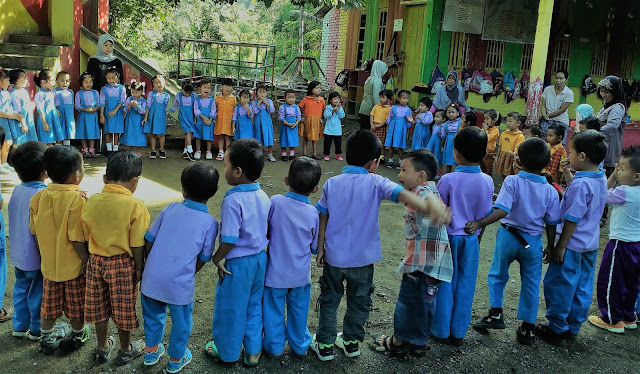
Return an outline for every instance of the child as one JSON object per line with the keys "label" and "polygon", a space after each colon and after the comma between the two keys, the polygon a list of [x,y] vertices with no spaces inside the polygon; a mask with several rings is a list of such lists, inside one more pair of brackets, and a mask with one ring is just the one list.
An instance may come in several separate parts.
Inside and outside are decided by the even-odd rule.
{"label": "child", "polygon": [[419,112],[416,117],[415,122],[416,124],[414,130],[412,142],[412,150],[427,148],[431,135],[430,127],[433,121],[433,115],[429,110],[432,104],[431,99],[427,97],[422,97],[419,102],[418,109]]}
{"label": "child", "polygon": [[252,102],[251,107],[254,117],[254,136],[262,145],[267,147],[268,151],[267,159],[271,162],[275,162],[276,160],[273,155],[273,125],[271,115],[275,110],[273,101],[267,98],[267,88],[263,85],[258,85],[256,89],[257,98]]}
{"label": "child", "polygon": [[[609,241],[605,249],[599,269],[597,281],[597,297],[600,316],[589,316],[588,320],[595,326],[617,333],[622,333],[627,329],[637,329],[635,307],[638,291],[640,287],[640,259],[638,255],[640,251],[640,236],[638,230],[640,226],[640,162],[640,146],[636,145],[624,149],[618,164],[609,179],[607,185],[609,189],[606,196],[606,204],[613,204],[610,224]],[[621,184],[615,187],[617,180]]]}
{"label": "child", "polygon": [[234,139],[252,138],[254,137],[253,130],[253,113],[249,104],[250,98],[250,94],[248,90],[242,89],[239,94],[239,102],[234,109],[232,119],[235,131]]}
{"label": "child", "polygon": [[538,312],[539,289],[542,272],[542,259],[543,251],[542,232],[546,231],[547,243],[554,243],[556,226],[560,221],[559,201],[557,192],[540,173],[549,160],[549,150],[543,139],[528,139],[521,144],[518,154],[522,170],[518,175],[506,177],[494,205],[494,211],[487,217],[475,222],[468,222],[465,227],[465,233],[471,234],[499,220],[502,224],[498,230],[493,257],[488,275],[488,289],[491,308],[488,315],[473,325],[477,329],[504,329],[503,303],[505,292],[505,287],[509,280],[509,266],[515,260],[520,264],[521,289],[517,317],[523,321],[521,325],[516,331],[517,341],[524,345],[530,345],[533,340],[533,334]]}
{"label": "child", "polygon": [[19,134],[15,133],[18,123],[23,120],[23,115],[15,111],[13,105],[10,94],[7,90],[10,84],[8,71],[0,69],[0,125],[4,130],[5,135],[2,143],[1,156],[0,174],[5,174],[14,169],[7,163],[9,152],[9,150],[13,144],[13,139],[18,137]]}
{"label": "child", "polygon": [[[301,120],[301,109],[295,104],[296,96],[294,90],[287,90],[285,93],[285,104],[281,105],[279,109],[279,119],[281,122],[279,133],[281,150],[281,160],[284,161],[290,160],[291,161],[295,159],[295,149],[299,144],[298,131],[296,128],[299,124]],[[289,151],[289,155],[287,159],[287,147]]]}
{"label": "child", "polygon": [[325,124],[323,132],[324,134],[324,160],[329,162],[331,143],[334,143],[336,158],[339,161],[344,161],[343,157],[341,156],[342,150],[342,125],[341,121],[345,116],[345,112],[341,105],[341,98],[338,92],[330,92],[328,99],[330,106],[327,106],[324,111]]}
{"label": "child", "polygon": [[499,149],[495,163],[495,171],[501,175],[503,180],[506,176],[514,174],[513,168],[516,148],[524,141],[524,135],[519,128],[522,122],[522,116],[516,112],[512,112],[507,115],[507,131],[504,131],[500,136],[498,143]]}
{"label": "child", "polygon": [[[305,356],[311,342],[311,336],[307,326],[311,287],[310,267],[311,255],[317,253],[317,243],[319,227],[319,215],[307,196],[317,191],[322,170],[316,161],[307,157],[295,159],[291,164],[285,182],[290,191],[283,195],[276,195],[271,198],[271,209],[269,215],[269,247],[265,279],[263,314],[264,336],[262,346],[269,355],[281,356],[288,341],[293,353],[299,356]],[[285,300],[287,305],[287,320],[285,325]]]}
{"label": "child", "polygon": [[19,125],[13,131],[17,138],[14,142],[15,145],[19,145],[29,141],[37,141],[38,139],[34,121],[33,104],[29,94],[26,89],[27,82],[26,73],[20,69],[14,69],[9,72],[9,76],[10,84],[13,85],[11,92],[10,92],[13,105],[15,112],[20,113],[23,118],[15,125]]}
{"label": "child", "polygon": [[391,107],[386,123],[389,125],[387,132],[384,145],[389,149],[389,156],[387,162],[387,168],[394,168],[394,152],[397,152],[399,156],[399,161],[396,165],[396,168],[400,169],[400,163],[403,157],[404,149],[406,146],[406,138],[407,128],[411,126],[414,121],[412,116],[411,109],[407,106],[410,96],[410,92],[405,90],[400,90],[397,94],[397,104]]}
{"label": "child", "polygon": [[442,283],[436,297],[436,308],[432,332],[435,337],[444,340],[455,346],[461,346],[471,320],[471,312],[476,282],[479,259],[479,243],[478,232],[467,234],[464,229],[467,222],[480,220],[490,213],[494,186],[492,178],[482,173],[479,166],[485,155],[487,147],[487,134],[476,127],[468,127],[458,132],[454,140],[454,160],[458,166],[454,172],[444,175],[436,186],[445,204],[451,209],[453,218],[447,228],[454,264],[454,273],[451,283]]}
{"label": "child", "polygon": [[[143,130],[145,134],[149,134],[151,146],[149,159],[155,159],[158,157],[161,159],[166,159],[165,142],[166,122],[166,115],[170,98],[168,94],[164,92],[165,80],[164,75],[158,74],[152,78],[153,90],[147,95],[146,110],[144,119],[142,120]],[[156,137],[159,141],[159,155],[157,157],[156,149]]]}
{"label": "child", "polygon": [[492,177],[496,156],[496,146],[500,133],[499,126],[502,120],[501,114],[492,109],[485,112],[482,132],[486,134],[488,139],[486,154],[481,164],[482,171]]}
{"label": "child", "polygon": [[[431,320],[435,307],[434,301],[440,282],[451,282],[453,271],[453,264],[451,251],[445,226],[430,225],[429,217],[418,214],[411,206],[406,206],[404,217],[404,231],[406,240],[406,256],[396,271],[403,274],[394,315],[394,336],[388,337],[383,335],[376,338],[376,350],[398,355],[408,349],[412,356],[422,357],[427,349],[426,345],[431,333]],[[437,172],[438,164],[432,153],[424,149],[408,152],[402,162],[398,179],[405,188],[420,197],[426,197],[433,194],[439,197],[434,180]]]}
{"label": "child", "polygon": [[[67,146],[53,146],[44,152],[44,165],[48,176],[52,182],[44,189],[35,194],[30,203],[30,232],[35,235],[41,256],[41,269],[43,277],[43,291],[41,311],[41,331],[40,350],[45,354],[51,354],[62,344],[63,351],[71,351],[78,349],[89,339],[89,326],[84,324],[84,314],[86,283],[84,272],[87,259],[85,255],[87,250],[81,217],[86,201],[86,196],[78,186],[84,175],[82,155],[76,148]],[[71,322],[71,329],[65,324],[56,324],[56,320],[64,313]],[[43,79],[54,79],[45,73]]]}
{"label": "child", "polygon": [[601,126],[599,120],[594,116],[590,116],[584,118],[579,121],[579,132],[584,131],[588,129],[591,129],[596,131],[600,131]]}
{"label": "child", "polygon": [[526,125],[522,131],[525,139],[526,140],[530,138],[541,138],[542,134],[540,127],[535,125]]}
{"label": "child", "polygon": [[[320,309],[317,334],[313,336],[311,347],[321,361],[326,361],[334,359],[333,348],[334,343],[349,357],[360,356],[358,341],[364,341],[365,333],[364,325],[368,317],[373,287],[373,265],[382,258],[378,219],[379,208],[382,200],[399,201],[414,207],[420,214],[429,214],[436,226],[447,222],[450,216],[439,199],[433,193],[424,199],[406,190],[401,186],[375,173],[379,166],[381,143],[373,133],[367,130],[360,130],[348,137],[346,159],[348,164],[341,175],[331,178],[324,184],[321,198],[315,206],[320,213],[317,265],[324,268],[319,282],[321,293],[319,297]],[[344,292],[345,279],[347,290],[347,307],[343,325],[343,333],[336,334],[336,313]]]}
{"label": "child", "polygon": [[548,343],[558,346],[563,346],[566,340],[574,341],[583,323],[587,318],[592,298],[594,274],[600,230],[599,223],[604,208],[607,191],[607,183],[603,170],[599,169],[598,164],[603,161],[607,150],[605,136],[591,129],[574,135],[569,146],[570,167],[578,172],[567,188],[560,207],[563,221],[558,227],[558,235],[555,247],[546,249],[545,256],[550,262],[543,283],[547,313],[548,325],[538,325],[534,332]]}
{"label": "child", "polygon": [[192,139],[194,132],[194,102],[196,98],[193,85],[187,83],[182,88],[182,92],[178,93],[175,98],[172,106],[170,110],[173,114],[179,107],[179,113],[178,118],[182,131],[185,136],[185,144],[182,158],[190,161],[194,161],[194,156],[192,144]]}
{"label": "child", "polygon": [[148,366],[156,364],[165,351],[162,341],[164,336],[165,323],[168,307],[171,317],[172,325],[168,351],[170,357],[167,366],[167,373],[177,373],[192,360],[192,355],[187,345],[192,329],[193,300],[195,287],[195,275],[212,257],[218,230],[218,223],[208,212],[206,203],[217,192],[219,175],[215,168],[210,164],[199,162],[188,166],[182,171],[181,180],[184,201],[180,203],[172,203],[162,211],[145,234],[147,258],[141,286],[146,348],[144,356],[144,364]]}
{"label": "child", "polygon": [[298,104],[303,114],[303,120],[304,124],[299,129],[299,135],[303,137],[303,156],[307,156],[307,144],[310,139],[312,144],[313,158],[320,161],[320,158],[317,154],[317,144],[321,131],[321,127],[323,123],[322,119],[326,104],[324,98],[320,96],[322,92],[322,88],[320,82],[316,81],[311,81],[308,86],[307,91],[307,96]]}
{"label": "child", "polygon": [[86,265],[86,278],[85,323],[94,323],[98,342],[95,351],[95,359],[99,365],[107,362],[114,347],[114,339],[108,335],[109,319],[112,319],[118,329],[120,347],[116,359],[116,364],[122,366],[142,355],[144,348],[142,341],[131,341],[131,332],[139,327],[136,314],[137,284],[141,280],[144,263],[144,234],[149,226],[150,215],[144,203],[131,195],[136,191],[142,170],[142,159],[130,150],[113,154],[108,159],[104,179],[105,185],[101,192],[89,198],[82,214],[82,223],[89,249],[81,258],[88,258]]}
{"label": "child", "polygon": [[[592,106],[588,104],[579,104],[576,108],[576,122],[580,123],[583,120],[589,117],[593,117],[594,115],[594,110]],[[579,130],[578,133],[581,129],[577,129]]]}
{"label": "child", "polygon": [[[525,140],[532,138],[541,138],[542,133],[540,127],[536,125],[526,125],[522,130]],[[513,165],[514,175],[516,175],[523,170],[518,156],[519,150],[519,146],[523,143],[520,143],[516,148],[514,152],[515,154],[514,161]],[[540,173],[546,177],[549,176],[550,180],[549,184],[554,185],[553,178],[547,173]]]}
{"label": "child", "polygon": [[445,141],[443,145],[443,155],[442,160],[443,170],[443,174],[450,173],[456,164],[453,156],[454,150],[454,139],[459,130],[460,124],[460,109],[457,104],[453,103],[446,108],[447,123],[446,121],[443,127],[442,132],[445,138]]}
{"label": "child", "polygon": [[427,144],[427,150],[434,154],[439,166],[442,161],[442,140],[441,135],[442,131],[445,121],[446,115],[446,111],[442,109],[436,109],[433,115],[434,121],[432,128],[432,135],[429,140]]}
{"label": "child", "polygon": [[55,94],[55,98],[54,102],[56,107],[61,115],[60,122],[64,139],[62,143],[64,145],[70,145],[70,140],[76,138],[76,125],[74,113],[74,92],[69,88],[70,82],[70,74],[65,71],[61,71],[56,75],[57,88],[54,90]]}
{"label": "child", "polygon": [[54,75],[52,71],[48,69],[44,69],[34,76],[34,84],[41,89],[33,96],[38,114],[37,131],[38,137],[40,141],[50,146],[59,141],[64,140],[59,120],[60,114],[55,106],[55,94],[53,90]]}
{"label": "child", "polygon": [[554,182],[558,183],[562,180],[563,172],[562,168],[560,167],[560,163],[567,155],[566,151],[562,145],[565,134],[565,127],[558,125],[551,125],[547,131],[546,139],[549,146],[551,154],[549,163],[543,171],[550,174]]}
{"label": "child", "polygon": [[[0,323],[8,321],[12,318],[13,309],[9,308],[4,309],[4,296],[7,280],[7,262],[6,249],[7,251],[6,242],[4,217],[0,214],[0,235],[3,235],[0,238]],[[0,127],[0,141],[4,142],[5,133],[4,132],[4,128]],[[0,195],[0,210],[3,206],[4,201]]]}
{"label": "child", "polygon": [[143,131],[142,121],[147,109],[146,105],[146,101],[143,96],[144,87],[143,83],[133,81],[130,85],[131,96],[124,102],[125,124],[125,131],[122,137],[121,142],[129,147],[136,152],[137,156],[141,158],[141,148],[145,147],[147,139],[145,134]]}
{"label": "child", "polygon": [[211,150],[214,137],[214,121],[217,115],[216,99],[209,97],[210,92],[212,88],[212,84],[208,80],[203,79],[200,84],[200,96],[195,98],[193,108],[197,121],[194,126],[194,135],[196,139],[196,151],[194,155],[195,160],[201,160],[201,143],[204,139],[206,143],[206,152],[205,157],[208,161],[213,159]]}
{"label": "child", "polygon": [[267,195],[256,181],[260,177],[264,164],[264,154],[262,146],[254,139],[239,139],[231,144],[224,157],[225,165],[224,177],[229,185],[234,186],[226,193],[221,206],[220,233],[220,245],[213,257],[213,262],[218,268],[219,280],[216,289],[212,328],[213,341],[207,343],[205,348],[207,354],[228,363],[234,362],[239,359],[242,346],[244,346],[244,363],[249,366],[258,365],[262,344],[262,302],[265,277],[267,237],[267,224],[271,203]]}
{"label": "child", "polygon": [[234,134],[234,128],[232,122],[233,113],[237,102],[235,95],[233,95],[233,82],[229,79],[221,79],[221,94],[214,98],[218,116],[214,130],[214,134],[219,137],[218,144],[219,151],[216,160],[220,161],[224,159],[225,149],[229,147],[232,138]]}
{"label": "child", "polygon": [[123,106],[126,99],[126,92],[124,86],[118,83],[120,78],[117,67],[111,67],[107,69],[105,78],[108,83],[101,88],[100,97],[100,122],[104,125],[103,132],[105,139],[107,155],[119,151],[119,135],[124,133],[124,129]]}
{"label": "child", "polygon": [[13,316],[13,337],[26,337],[34,342],[41,338],[40,328],[40,311],[42,299],[42,274],[40,270],[41,257],[35,237],[29,230],[29,203],[35,194],[46,187],[44,181],[47,177],[43,161],[44,154],[47,148],[42,142],[30,141],[19,146],[12,155],[13,164],[22,183],[14,188],[8,208],[9,214],[9,236],[11,240],[11,261],[15,269],[15,281],[13,293],[13,302],[15,312]]}
{"label": "child", "polygon": [[376,104],[373,108],[370,114],[371,128],[369,129],[377,135],[382,144],[385,141],[388,128],[388,124],[386,123],[391,107],[390,103],[393,101],[393,92],[390,90],[381,90],[379,96],[380,104]]}
{"label": "child", "polygon": [[475,113],[470,111],[461,115],[460,120],[460,129],[462,129],[468,127],[475,127],[477,122],[477,118]]}
{"label": "child", "polygon": [[100,108],[100,101],[98,92],[92,89],[93,85],[93,76],[86,71],[79,78],[79,82],[81,89],[75,94],[75,109],[79,112],[78,119],[76,123],[76,138],[81,139],[81,148],[83,157],[93,158],[97,157],[95,150],[95,141],[100,138],[100,131],[98,121],[98,111]]}

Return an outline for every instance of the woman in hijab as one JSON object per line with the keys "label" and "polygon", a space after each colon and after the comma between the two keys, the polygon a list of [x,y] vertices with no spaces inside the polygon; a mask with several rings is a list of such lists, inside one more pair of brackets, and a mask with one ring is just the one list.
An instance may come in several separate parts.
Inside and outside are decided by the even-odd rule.
{"label": "woman in hijab", "polygon": [[[432,112],[436,109],[444,109],[453,103],[457,104],[461,109],[466,107],[463,88],[459,82],[459,75],[455,70],[451,70],[447,75],[445,84],[438,89],[433,103]],[[462,109],[460,114],[463,114]]]}
{"label": "woman in hijab", "polygon": [[362,100],[359,112],[360,118],[360,129],[371,129],[370,116],[371,112],[374,106],[379,104],[379,95],[382,90],[384,90],[385,86],[383,82],[383,76],[387,73],[388,69],[387,64],[380,60],[375,60],[372,65],[371,73],[365,82],[364,87],[363,100]]}
{"label": "woman in hijab", "polygon": [[122,63],[113,53],[115,43],[113,38],[108,34],[103,34],[98,38],[97,51],[95,55],[89,58],[87,66],[87,72],[93,76],[93,89],[99,92],[106,83],[106,71],[109,67],[114,66],[116,67],[119,73],[119,83],[124,84],[124,77]]}

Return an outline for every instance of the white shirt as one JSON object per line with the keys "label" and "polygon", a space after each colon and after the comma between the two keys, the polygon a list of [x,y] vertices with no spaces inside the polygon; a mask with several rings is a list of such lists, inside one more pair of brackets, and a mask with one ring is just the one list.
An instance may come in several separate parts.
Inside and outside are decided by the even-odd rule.
{"label": "white shirt", "polygon": [[[574,103],[574,94],[572,90],[566,85],[560,94],[556,94],[554,84],[545,88],[543,92],[542,96],[545,100],[546,104],[547,113],[550,113],[560,109],[563,103]],[[549,119],[565,123],[567,126],[570,123],[567,109],[563,113],[557,116]]]}
{"label": "white shirt", "polygon": [[612,212],[610,222],[610,227],[609,238],[620,240],[626,242],[640,242],[640,232],[638,229],[640,226],[640,186],[634,186],[622,185],[607,191],[606,204],[613,204]]}

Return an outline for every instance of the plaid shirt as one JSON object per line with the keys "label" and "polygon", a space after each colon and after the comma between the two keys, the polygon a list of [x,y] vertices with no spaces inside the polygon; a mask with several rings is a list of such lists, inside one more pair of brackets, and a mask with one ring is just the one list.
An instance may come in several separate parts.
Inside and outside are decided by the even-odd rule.
{"label": "plaid shirt", "polygon": [[[453,273],[453,265],[452,256],[447,233],[445,226],[432,226],[428,217],[418,214],[412,207],[406,206],[404,217],[404,229],[406,240],[406,255],[403,261],[397,269],[398,273],[410,273],[419,271],[433,278],[450,283]],[[416,187],[412,192],[424,198],[431,194],[439,195],[434,182],[427,182]]]}
{"label": "plaid shirt", "polygon": [[550,148],[550,154],[551,154],[549,163],[543,172],[549,173],[553,177],[554,181],[557,181],[558,175],[560,171],[560,162],[564,157],[565,159],[567,154],[565,149],[560,143]]}

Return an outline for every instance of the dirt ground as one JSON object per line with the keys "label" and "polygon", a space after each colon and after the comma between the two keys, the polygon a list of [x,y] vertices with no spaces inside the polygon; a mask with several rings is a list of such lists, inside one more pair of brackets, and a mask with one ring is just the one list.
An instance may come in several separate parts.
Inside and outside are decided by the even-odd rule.
{"label": "dirt ground", "polygon": [[[193,319],[194,325],[189,345],[193,353],[193,362],[186,367],[183,373],[244,372],[332,372],[367,373],[371,372],[412,373],[640,373],[640,331],[628,331],[620,335],[605,332],[585,323],[576,342],[566,348],[558,349],[539,340],[529,347],[519,345],[515,339],[515,330],[519,323],[515,318],[520,285],[518,264],[511,267],[512,275],[506,290],[505,310],[507,329],[481,334],[470,328],[463,347],[457,348],[430,342],[430,350],[424,359],[394,359],[371,350],[375,333],[393,333],[393,312],[401,277],[395,270],[404,253],[402,231],[403,206],[383,201],[380,213],[380,226],[384,259],[375,265],[375,289],[373,309],[367,327],[367,336],[359,358],[349,359],[337,350],[334,361],[324,363],[318,360],[312,352],[304,359],[295,358],[287,348],[284,356],[277,358],[262,358],[259,367],[248,369],[239,363],[226,368],[204,355],[204,345],[211,337],[211,326],[215,287],[217,276],[213,265],[207,264],[197,276]],[[134,363],[118,368],[113,362],[97,367],[91,356],[96,343],[93,335],[87,344],[78,351],[68,355],[57,353],[49,357],[39,354],[37,343],[11,337],[11,322],[0,324],[0,373],[108,373],[161,373],[166,363],[166,356],[155,367],[145,367],[141,358]],[[143,176],[135,195],[146,202],[153,219],[169,202],[181,200],[180,173],[188,162],[181,159],[181,140],[175,135],[168,140],[168,160],[144,160]],[[498,224],[493,224],[485,233],[481,246],[481,254],[473,312],[473,320],[484,317],[489,308],[487,278]],[[267,162],[259,182],[268,195],[287,192],[283,180],[288,171],[289,163],[278,161],[274,163]],[[101,191],[106,158],[86,159],[86,175],[80,186],[91,194]],[[316,330],[318,318],[314,307],[319,293],[317,281],[322,271],[313,265],[311,270],[313,285],[308,326],[312,333]],[[211,215],[219,218],[221,200],[229,187],[221,175],[219,191],[208,203]],[[10,199],[12,189],[19,181],[16,174],[2,176],[2,196],[5,202],[3,213],[7,222],[6,202]],[[326,162],[320,160],[323,172],[321,185],[329,178],[339,173],[346,163],[333,160]],[[5,306],[10,306],[14,280],[13,267],[9,264],[9,273],[5,296]],[[378,173],[397,181],[397,171],[383,167]],[[138,303],[138,314],[141,328],[132,335],[138,339],[143,339],[142,314]],[[544,322],[544,301],[541,289],[539,321]],[[607,240],[607,229],[601,232],[600,249],[604,248]],[[222,162],[212,161],[220,173],[223,169]],[[597,313],[595,294],[590,312]],[[310,197],[314,204],[320,197],[320,191]],[[352,124],[346,124],[345,134],[353,131]],[[111,324],[111,333],[117,338],[115,326]],[[168,343],[169,321],[164,343]],[[344,299],[338,316],[344,312]]]}

